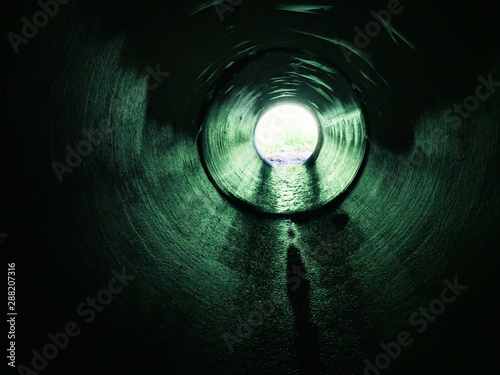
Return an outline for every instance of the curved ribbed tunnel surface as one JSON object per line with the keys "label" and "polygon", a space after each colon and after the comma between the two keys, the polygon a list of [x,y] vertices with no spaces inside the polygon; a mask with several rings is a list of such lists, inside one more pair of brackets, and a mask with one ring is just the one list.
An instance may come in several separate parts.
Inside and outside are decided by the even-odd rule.
{"label": "curved ribbed tunnel surface", "polygon": [[[278,214],[291,214],[311,211],[322,207],[344,192],[354,179],[362,163],[366,147],[366,130],[360,105],[350,83],[340,72],[321,62],[319,57],[296,50],[281,51],[263,50],[231,65],[230,70],[222,73],[220,78],[209,91],[209,97],[204,107],[208,107],[206,114],[202,113],[203,118],[200,128],[200,138],[201,157],[207,173],[222,194],[247,205],[249,209]],[[291,102],[304,107],[318,123],[319,142],[306,162],[279,167],[263,161],[254,141],[256,129],[260,116],[277,106],[283,106]],[[269,129],[269,139],[277,138],[293,125],[292,113],[282,113],[282,124],[276,122]]]}
{"label": "curved ribbed tunnel surface", "polygon": [[[387,1],[330,2],[326,5],[243,0],[215,4],[192,1],[176,4],[150,0],[140,2],[107,0],[62,3],[56,15],[15,54],[8,38],[9,59],[3,71],[4,125],[1,136],[7,189],[2,198],[1,245],[18,268],[19,331],[16,362],[32,368],[33,348],[42,353],[49,334],[61,331],[74,320],[82,330],[42,371],[46,374],[145,374],[161,372],[179,374],[480,374],[494,362],[498,309],[491,293],[498,290],[498,121],[499,51],[491,12],[457,2]],[[262,113],[283,102],[303,105],[318,122],[318,140],[307,162],[281,166],[264,162],[255,145],[255,128]],[[14,14],[8,28],[21,33],[22,16],[30,18],[40,7],[32,0]],[[123,286],[108,303],[102,288],[116,291],[118,281]],[[94,296],[99,307],[88,304]]]}

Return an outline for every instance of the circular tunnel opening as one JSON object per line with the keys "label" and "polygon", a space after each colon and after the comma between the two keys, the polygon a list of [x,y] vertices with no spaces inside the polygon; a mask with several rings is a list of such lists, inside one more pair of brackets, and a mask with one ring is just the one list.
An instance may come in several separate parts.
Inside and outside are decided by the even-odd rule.
{"label": "circular tunnel opening", "polygon": [[311,156],[314,152],[318,144],[319,135],[318,124],[313,114],[300,104],[288,103],[282,103],[267,110],[259,119],[255,129],[254,140],[255,147],[261,159],[268,164],[274,167],[289,165],[299,165],[305,163]]}
{"label": "circular tunnel opening", "polygon": [[[262,50],[250,59],[244,59],[233,63],[223,71],[207,93],[206,101],[200,114],[198,146],[203,167],[210,181],[220,194],[233,203],[256,211],[282,215],[304,213],[319,209],[343,193],[355,179],[365,155],[366,143],[366,129],[359,101],[348,78],[322,57],[302,51]],[[294,68],[298,63],[306,74],[298,74]]]}

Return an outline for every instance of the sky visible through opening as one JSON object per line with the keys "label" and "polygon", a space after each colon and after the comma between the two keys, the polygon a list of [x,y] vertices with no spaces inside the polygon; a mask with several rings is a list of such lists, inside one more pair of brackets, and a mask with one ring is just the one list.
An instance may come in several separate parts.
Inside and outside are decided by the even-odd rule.
{"label": "sky visible through opening", "polygon": [[304,163],[311,156],[315,149],[318,141],[318,126],[315,118],[305,107],[297,104],[281,104],[265,112],[259,120],[255,130],[254,144],[260,157],[269,164],[275,167],[287,165],[299,165]]}

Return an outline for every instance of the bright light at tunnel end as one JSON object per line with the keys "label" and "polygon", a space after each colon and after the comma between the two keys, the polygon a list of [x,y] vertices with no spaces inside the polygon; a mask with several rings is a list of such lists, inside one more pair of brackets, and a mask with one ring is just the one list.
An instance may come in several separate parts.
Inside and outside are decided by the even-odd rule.
{"label": "bright light at tunnel end", "polygon": [[273,167],[277,167],[291,165],[299,165],[305,163],[311,156],[314,152],[317,146],[319,137],[319,129],[317,121],[311,112],[303,105],[292,103],[281,103],[269,109],[260,118],[255,129],[254,142],[257,152],[262,160]]}

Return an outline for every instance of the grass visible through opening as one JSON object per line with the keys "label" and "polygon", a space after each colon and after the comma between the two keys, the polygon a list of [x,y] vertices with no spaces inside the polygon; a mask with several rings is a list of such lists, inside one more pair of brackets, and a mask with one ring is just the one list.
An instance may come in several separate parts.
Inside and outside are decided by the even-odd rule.
{"label": "grass visible through opening", "polygon": [[262,159],[272,166],[293,165],[303,164],[313,153],[316,147],[318,140],[318,125],[313,115],[303,106],[296,104],[281,104],[267,111],[259,120],[255,130],[255,137],[254,142],[258,153]]}

